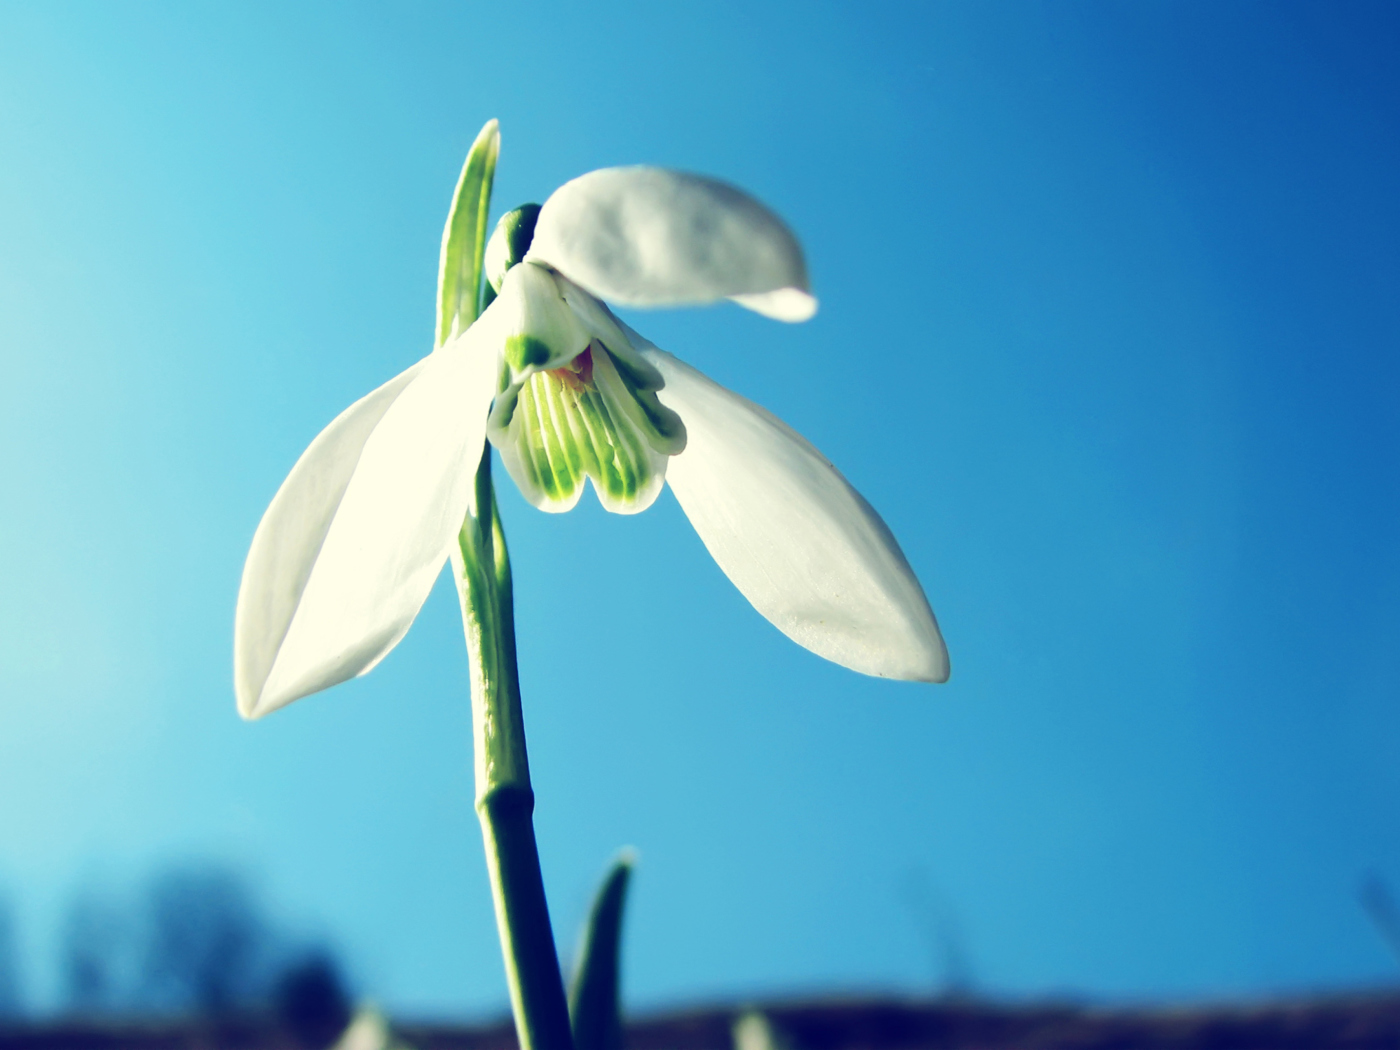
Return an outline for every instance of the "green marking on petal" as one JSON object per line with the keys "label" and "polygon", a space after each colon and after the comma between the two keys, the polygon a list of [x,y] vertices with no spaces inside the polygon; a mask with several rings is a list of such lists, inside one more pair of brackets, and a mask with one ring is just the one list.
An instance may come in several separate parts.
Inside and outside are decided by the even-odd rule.
{"label": "green marking on petal", "polygon": [[504,336],[502,353],[510,374],[507,385],[523,382],[535,369],[562,367],[586,349],[591,338],[563,298],[552,272],[527,261],[514,266],[507,272],[495,305]]}
{"label": "green marking on petal", "polygon": [[599,397],[595,400],[603,420],[609,443],[605,453],[606,458],[599,476],[595,481],[601,482],[601,486],[594,484],[601,497],[609,496],[615,500],[626,501],[635,490],[636,484],[627,441],[628,435],[625,428],[621,426],[604,398]]}
{"label": "green marking on petal", "polygon": [[684,450],[686,437],[684,425],[678,414],[660,403],[655,391],[664,387],[664,380],[655,386],[649,385],[650,377],[636,372],[625,366],[623,357],[615,356],[611,359],[616,366],[617,377],[626,388],[632,403],[645,417],[647,428],[659,440],[653,443],[656,450],[673,456]]}
{"label": "green marking on petal", "polygon": [[535,405],[539,420],[539,431],[549,468],[550,483],[547,487],[550,495],[556,502],[571,496],[582,480],[581,474],[576,476],[570,468],[568,449],[570,433],[561,428],[552,410],[550,382],[534,383]]}
{"label": "green marking on petal", "polygon": [[585,478],[590,479],[606,510],[632,514],[652,504],[663,483],[670,450],[684,447],[684,428],[677,416],[656,402],[654,392],[636,387],[620,376],[615,357],[596,342],[563,367],[537,371],[523,379],[512,402],[510,390],[502,395],[487,431],[491,441],[501,452],[504,464],[528,500],[542,510],[565,511],[577,504]]}
{"label": "green marking on petal", "polygon": [[560,465],[559,443],[546,410],[542,402],[547,392],[541,389],[539,384],[527,384],[526,403],[528,418],[527,439],[530,443],[529,451],[536,468],[536,475],[543,493],[552,502],[560,502],[572,492],[572,478],[560,475]]}
{"label": "green marking on petal", "polygon": [[504,351],[505,360],[510,367],[517,372],[522,372],[529,368],[542,367],[550,362],[552,355],[550,347],[541,340],[529,335],[514,335],[507,338]]}
{"label": "green marking on petal", "polygon": [[633,390],[657,391],[664,388],[664,379],[656,369],[640,357],[633,358],[617,353],[613,353],[614,364],[619,375]]}

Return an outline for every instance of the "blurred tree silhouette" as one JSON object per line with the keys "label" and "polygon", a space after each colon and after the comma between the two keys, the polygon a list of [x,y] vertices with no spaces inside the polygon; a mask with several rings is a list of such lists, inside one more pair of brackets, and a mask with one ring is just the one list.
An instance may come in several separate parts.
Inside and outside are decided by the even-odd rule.
{"label": "blurred tree silhouette", "polygon": [[245,882],[230,870],[211,866],[170,871],[154,880],[149,890],[147,921],[149,925],[142,980],[142,996],[163,1009],[216,1015],[251,1006],[268,990],[266,977],[272,941]]}
{"label": "blurred tree silhouette", "polygon": [[273,998],[276,1012],[283,1025],[300,1045],[306,1047],[324,1047],[330,1045],[347,1026],[351,1018],[351,1004],[339,966],[334,957],[321,948],[309,954],[283,971],[275,986]]}
{"label": "blurred tree silhouette", "polygon": [[130,991],[129,927],[120,910],[111,899],[85,889],[70,904],[64,928],[61,962],[63,987],[70,1010],[77,1013],[92,1014],[122,1007]]}
{"label": "blurred tree silhouette", "polygon": [[13,1019],[24,1013],[23,992],[20,976],[13,910],[7,900],[0,903],[0,1019]]}
{"label": "blurred tree silhouette", "polygon": [[1395,957],[1396,961],[1400,963],[1400,911],[1385,879],[1378,872],[1370,872],[1364,876],[1358,891],[1358,899],[1370,918],[1379,934]]}
{"label": "blurred tree silhouette", "polygon": [[[77,894],[68,910],[61,953],[62,983],[70,1011],[83,1015],[147,1013],[221,1015],[273,1011],[291,1036],[304,1046],[325,1046],[349,1023],[349,998],[339,963],[326,947],[308,948],[269,924],[246,880],[232,869],[216,864],[192,864],[158,873],[137,898],[124,900],[88,889]],[[3,1014],[5,970],[4,912],[0,908],[0,1010]]]}
{"label": "blurred tree silhouette", "polygon": [[936,996],[953,1001],[969,1000],[975,994],[972,967],[961,924],[951,903],[936,888],[927,870],[917,865],[909,873],[902,887],[902,896],[913,920],[913,930],[923,943],[934,968]]}

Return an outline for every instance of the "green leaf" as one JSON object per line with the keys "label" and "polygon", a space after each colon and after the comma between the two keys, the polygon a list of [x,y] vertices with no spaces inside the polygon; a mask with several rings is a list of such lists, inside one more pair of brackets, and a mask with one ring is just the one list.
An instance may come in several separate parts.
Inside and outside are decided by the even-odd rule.
{"label": "green leaf", "polygon": [[570,988],[569,1007],[575,1050],[622,1050],[622,1029],[620,986],[620,943],[625,896],[635,857],[629,848],[619,855],[597,893],[585,929]]}
{"label": "green leaf", "polygon": [[460,175],[443,235],[439,270],[436,345],[440,346],[467,328],[477,318],[491,193],[500,140],[497,120],[492,119],[486,123],[473,144]]}

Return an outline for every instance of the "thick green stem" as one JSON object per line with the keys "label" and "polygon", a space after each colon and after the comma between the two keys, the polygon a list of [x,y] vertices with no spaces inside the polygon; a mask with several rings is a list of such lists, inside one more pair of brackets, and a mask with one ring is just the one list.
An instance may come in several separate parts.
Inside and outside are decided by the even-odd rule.
{"label": "thick green stem", "polygon": [[[474,501],[462,526],[452,557],[470,660],[477,812],[480,820],[507,977],[521,1050],[572,1050],[569,1017],[549,920],[532,821],[533,804],[517,675],[510,566],[492,490],[490,448],[486,447],[477,473]],[[440,347],[466,329],[478,317],[491,190],[499,147],[499,135],[495,120],[487,122],[473,144],[459,178],[443,236],[439,270],[437,343]]]}
{"label": "thick green stem", "polygon": [[489,445],[477,473],[475,504],[464,523],[453,558],[470,661],[475,765],[476,807],[481,826],[512,1005],[521,1050],[572,1050],[569,1016],[550,923],[532,821],[534,798],[530,782],[516,663],[510,566],[492,489]]}

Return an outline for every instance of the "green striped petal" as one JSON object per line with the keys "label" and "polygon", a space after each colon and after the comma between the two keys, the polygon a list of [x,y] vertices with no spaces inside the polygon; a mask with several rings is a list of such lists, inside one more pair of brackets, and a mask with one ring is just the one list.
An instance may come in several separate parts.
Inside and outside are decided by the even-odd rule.
{"label": "green striped petal", "polygon": [[651,505],[663,485],[669,456],[684,448],[685,432],[679,416],[659,403],[655,392],[662,382],[654,368],[640,374],[596,342],[562,368],[537,371],[498,395],[488,428],[488,437],[501,453],[503,463],[527,500],[540,509],[556,513],[572,509],[580,498],[585,478],[590,479],[604,508],[615,513],[637,513]]}

